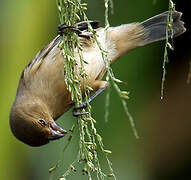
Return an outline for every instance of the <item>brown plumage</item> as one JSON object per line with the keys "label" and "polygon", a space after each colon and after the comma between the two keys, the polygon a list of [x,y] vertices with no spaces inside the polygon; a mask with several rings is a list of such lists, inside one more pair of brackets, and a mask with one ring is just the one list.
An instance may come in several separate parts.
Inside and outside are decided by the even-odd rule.
{"label": "brown plumage", "polygon": [[[61,40],[61,36],[59,34],[51,43],[41,50],[29,64],[25,68],[21,76],[15,100],[10,113],[10,124],[12,132],[18,139],[27,144],[33,146],[40,146],[46,144],[51,140],[54,140],[63,137],[67,132],[55,124],[55,120],[72,107],[71,97],[68,91],[65,83],[64,68],[64,58],[58,46]],[[98,35],[98,39],[102,45],[108,52],[108,57],[111,64],[122,55],[137,47],[142,46],[157,41],[165,39],[166,31],[166,27],[168,12],[164,12],[141,23],[137,23],[127,24],[116,27],[110,27],[108,30],[108,38],[106,38],[106,31],[102,28],[95,29]],[[79,37],[80,42],[81,41],[83,49],[83,56],[88,64],[83,65],[88,76],[87,83],[95,91],[106,86],[106,82],[101,80],[105,72],[105,67],[100,50],[95,41],[84,36],[87,34],[85,26],[78,26],[82,33]],[[180,21],[181,13],[177,12],[173,12],[173,37],[180,35],[185,32],[185,29],[182,21]],[[75,51],[75,56],[77,64],[79,64],[79,57],[77,51]]]}

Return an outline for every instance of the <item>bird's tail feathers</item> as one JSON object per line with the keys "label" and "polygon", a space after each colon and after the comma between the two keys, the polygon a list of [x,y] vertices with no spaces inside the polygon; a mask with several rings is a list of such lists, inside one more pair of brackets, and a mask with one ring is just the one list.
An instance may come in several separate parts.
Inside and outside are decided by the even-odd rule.
{"label": "bird's tail feathers", "polygon": [[[110,48],[109,51],[112,55],[111,63],[113,63],[116,59],[129,51],[141,46],[157,41],[164,40],[166,37],[167,20],[169,15],[168,11],[166,12],[165,12],[148,19],[148,20],[138,23],[125,24],[117,27],[113,27],[109,28],[110,39],[113,45],[114,43],[115,47],[114,52],[112,48]],[[173,24],[172,22],[173,37],[179,36],[180,35],[186,31],[185,27],[184,26],[184,22],[180,20],[182,15],[182,13],[181,12],[173,11],[172,14]]]}
{"label": "bird's tail feathers", "polygon": [[[145,45],[153,42],[162,40],[166,38],[166,34],[167,22],[169,14],[167,10],[166,12],[162,13],[151,18],[141,23],[141,24],[144,28],[144,29],[146,36],[144,40],[142,45]],[[180,20],[182,15],[182,13],[181,12],[173,11],[172,14],[173,23],[172,24],[172,29],[173,37],[179,36],[180,35],[186,31],[186,30],[184,26],[184,22]],[[170,32],[169,35],[171,35]]]}

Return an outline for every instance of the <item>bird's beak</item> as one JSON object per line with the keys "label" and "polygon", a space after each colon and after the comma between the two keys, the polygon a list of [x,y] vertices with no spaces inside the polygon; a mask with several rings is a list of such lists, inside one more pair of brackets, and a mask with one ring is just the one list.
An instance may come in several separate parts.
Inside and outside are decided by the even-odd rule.
{"label": "bird's beak", "polygon": [[48,125],[51,133],[50,134],[48,137],[49,140],[54,140],[58,139],[62,137],[66,134],[67,134],[67,132],[56,124],[54,120],[50,122],[49,121]]}

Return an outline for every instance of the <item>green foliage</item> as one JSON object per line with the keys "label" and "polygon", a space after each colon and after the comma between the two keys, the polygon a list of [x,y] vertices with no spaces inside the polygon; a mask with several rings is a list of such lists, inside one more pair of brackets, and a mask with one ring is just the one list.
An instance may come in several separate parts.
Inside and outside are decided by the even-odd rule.
{"label": "green foliage", "polygon": [[[108,156],[110,151],[104,149],[102,138],[97,132],[95,125],[96,121],[92,118],[91,113],[91,107],[88,103],[87,114],[78,117],[78,124],[80,137],[79,138],[79,151],[76,160],[71,164],[67,170],[60,179],[64,180],[68,176],[72,173],[76,171],[75,165],[78,161],[84,164],[84,166],[82,170],[82,174],[87,175],[89,180],[93,179],[92,178],[92,172],[96,172],[97,179],[104,179],[105,177],[112,176],[116,179],[110,162]],[[85,90],[85,98],[87,103],[88,98],[90,91],[90,87],[87,86],[86,81],[87,74],[86,73],[83,66],[84,60],[81,52],[82,48],[78,40],[78,35],[73,31],[67,28],[65,33],[64,33],[62,41],[59,46],[62,50],[65,61],[65,66],[64,70],[65,74],[65,79],[68,89],[71,93],[72,99],[76,105],[74,106],[79,106],[82,102],[81,82],[80,79],[84,80],[83,81],[83,85]],[[68,26],[75,26],[80,19],[82,15],[84,20],[88,20],[85,14],[86,4],[81,4],[81,0],[58,0],[57,4],[59,12],[60,22]],[[109,175],[103,172],[98,155],[98,147],[100,147],[101,151],[105,156],[108,163],[109,171]],[[79,77],[76,66],[77,66],[74,54],[74,49],[77,49],[80,59],[80,77]],[[58,167],[59,161],[54,167],[49,169],[50,173],[54,171]],[[65,148],[65,150],[72,138],[72,136],[68,139],[68,143]],[[89,28],[92,33],[94,33],[90,25],[89,24]],[[80,112],[82,113],[86,110],[82,110]]]}
{"label": "green foliage", "polygon": [[[71,164],[66,172],[62,175],[61,179],[64,179],[72,173],[76,162],[84,162],[83,174],[87,174],[89,179],[92,180],[92,171],[97,173],[97,179],[103,179],[108,176],[116,179],[112,168],[112,164],[107,156],[112,152],[109,150],[105,150],[102,138],[97,132],[95,125],[96,121],[92,118],[91,113],[91,107],[89,103],[87,110],[88,114],[78,117],[78,123],[80,136],[79,143],[79,152],[75,161]],[[90,93],[90,88],[85,84],[87,75],[85,71],[83,66],[84,60],[81,52],[82,48],[78,40],[78,35],[73,31],[67,28],[65,33],[64,33],[62,41],[59,46],[62,49],[65,60],[65,79],[68,89],[71,93],[72,99],[77,107],[82,103],[82,99],[81,84],[80,79],[83,79],[83,84],[85,91],[85,97],[87,104],[88,97]],[[60,22],[66,25],[75,27],[76,23],[80,20],[80,16],[82,16],[83,20],[88,21],[88,19],[85,13],[86,8],[86,4],[81,4],[81,0],[57,0],[57,4],[59,12]],[[118,94],[120,98],[126,114],[129,118],[134,131],[135,136],[138,137],[133,119],[128,110],[127,105],[125,100],[128,99],[128,92],[120,90],[118,83],[122,83],[122,81],[115,78],[114,74],[110,66],[107,56],[107,51],[103,49],[100,43],[97,39],[97,36],[92,28],[89,23],[88,28],[100,49],[107,70],[106,77],[107,82],[112,84]],[[105,156],[108,166],[110,172],[108,174],[103,171],[100,164],[99,156],[97,151],[99,146],[100,150]],[[109,4],[113,7],[112,1],[105,0],[105,28],[106,34],[109,27],[108,12],[109,14]],[[80,78],[78,74],[76,67],[76,61],[74,55],[74,51],[76,48],[80,57]],[[108,118],[109,92],[108,92],[106,100],[106,105],[107,109],[105,118]],[[56,165],[48,171],[50,172],[55,171],[58,165]],[[82,109],[80,113],[84,113],[86,111]]]}

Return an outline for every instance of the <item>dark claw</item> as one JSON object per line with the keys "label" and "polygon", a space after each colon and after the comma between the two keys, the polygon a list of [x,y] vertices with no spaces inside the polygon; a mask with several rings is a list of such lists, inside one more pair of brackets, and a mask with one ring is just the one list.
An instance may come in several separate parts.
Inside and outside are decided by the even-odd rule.
{"label": "dark claw", "polygon": [[[110,85],[107,83],[106,82],[105,86],[99,89],[89,98],[87,102],[84,102],[77,107],[74,107],[72,111],[73,115],[73,116],[77,117],[85,114],[88,114],[88,112],[78,112],[78,110],[80,110],[81,108],[81,110],[87,107],[88,103],[89,103],[101,93]],[[73,103],[72,101],[71,106]]]}
{"label": "dark claw", "polygon": [[83,102],[80,106],[76,107],[74,107],[72,111],[74,117],[75,116],[76,117],[81,116],[89,113],[87,112],[79,112],[77,111],[83,109],[87,107],[87,103]]}
{"label": "dark claw", "polygon": [[65,28],[66,29],[70,29],[70,30],[75,32],[76,33],[81,37],[87,38],[91,38],[87,35],[82,35],[82,31],[88,30],[88,23],[90,23],[90,25],[91,25],[93,29],[97,29],[99,26],[99,22],[97,21],[92,21],[86,22],[88,21],[82,21],[84,22],[77,23],[77,27],[65,25],[66,24],[59,24],[58,27],[58,34],[62,36],[63,36]]}
{"label": "dark claw", "polygon": [[64,32],[65,29],[69,29],[69,30],[73,31],[79,35],[82,34],[81,30],[80,30],[77,28],[73,26],[68,26],[64,24],[59,24],[58,27],[58,34],[62,36],[63,36]]}
{"label": "dark claw", "polygon": [[77,110],[86,108],[87,107],[87,103],[85,102],[83,102],[83,103],[79,105],[80,106],[73,108]]}
{"label": "dark claw", "polygon": [[84,22],[80,22],[77,24],[77,28],[82,31],[87,30],[88,30],[88,23],[90,23],[90,25],[91,25],[93,29],[95,29],[99,28],[99,22],[97,21],[92,21],[86,22],[88,21],[82,21]]}
{"label": "dark claw", "polygon": [[73,116],[76,117],[77,117],[88,114],[88,112],[79,112],[75,110],[75,107],[72,112]]}

